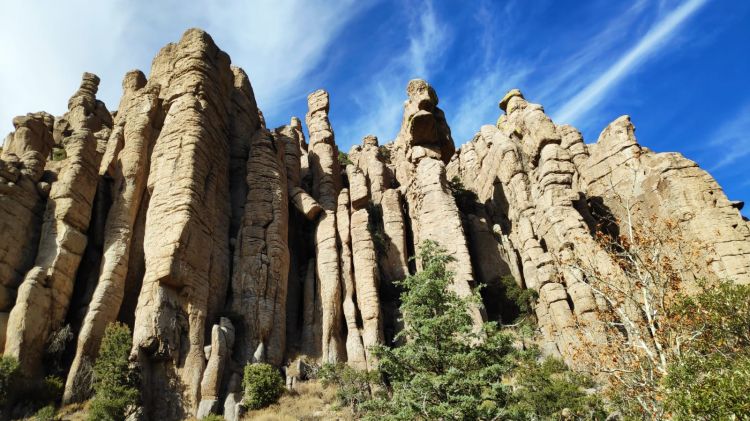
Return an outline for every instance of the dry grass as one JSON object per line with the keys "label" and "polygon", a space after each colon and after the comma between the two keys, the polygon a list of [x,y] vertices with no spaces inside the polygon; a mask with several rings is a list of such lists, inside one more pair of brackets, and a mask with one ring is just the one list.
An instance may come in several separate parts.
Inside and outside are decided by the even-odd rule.
{"label": "dry grass", "polygon": [[86,421],[87,417],[88,401],[83,403],[75,403],[64,406],[57,411],[56,415],[60,420],[69,421]]}
{"label": "dry grass", "polygon": [[[331,387],[326,388],[316,381],[299,382],[294,392],[286,392],[280,399],[278,403],[264,409],[247,412],[242,421],[254,420],[259,421],[323,421],[334,420],[349,421],[354,419],[346,408],[337,410],[336,390]],[[88,402],[67,405],[57,411],[57,415],[61,420],[70,421],[87,421]]]}
{"label": "dry grass", "polygon": [[249,411],[242,420],[269,421],[302,421],[325,420],[349,420],[353,419],[346,409],[335,410],[336,402],[335,389],[323,387],[318,381],[299,382],[294,392],[286,392],[276,404],[260,410]]}

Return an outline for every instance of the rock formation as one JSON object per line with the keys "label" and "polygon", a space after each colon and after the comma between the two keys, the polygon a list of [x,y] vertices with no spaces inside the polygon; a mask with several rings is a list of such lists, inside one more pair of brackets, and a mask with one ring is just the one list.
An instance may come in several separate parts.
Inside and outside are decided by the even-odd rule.
{"label": "rock formation", "polygon": [[309,145],[298,117],[275,129],[267,129],[248,77],[203,31],[191,29],[176,43],[165,46],[154,59],[148,78],[138,70],[126,73],[118,111],[111,113],[96,97],[99,78],[87,72],[62,117],[39,112],[15,118],[0,159],[0,347],[5,354],[18,358],[25,375],[31,380],[43,378],[48,341],[68,325],[76,337],[67,352],[65,402],[88,399],[90,375],[107,324],[120,320],[133,330],[131,360],[141,373],[143,413],[150,419],[174,420],[220,412],[229,420],[240,417],[242,367],[249,362],[265,362],[294,371],[305,359],[320,362],[343,362],[368,371],[377,365],[370,346],[393,343],[399,328],[399,280],[420,270],[422,262],[410,260],[425,240],[436,242],[452,256],[453,290],[465,296],[481,283],[483,302],[470,310],[473,321],[502,320],[502,278],[511,276],[519,286],[539,292],[534,308],[546,354],[559,355],[575,367],[580,324],[598,321],[603,307],[574,263],[586,259],[613,281],[625,275],[593,235],[602,226],[615,233],[628,218],[675,217],[689,240],[703,241],[706,264],[691,274],[750,282],[750,224],[738,213],[743,203],[730,201],[712,177],[682,155],[655,153],[638,144],[628,116],[613,121],[590,146],[575,128],[557,125],[516,89],[499,102],[503,113],[495,125],[482,126],[471,141],[457,149],[434,89],[424,80],[409,81],[401,128],[395,141],[383,144],[369,134],[341,160],[331,124],[329,94],[321,89],[309,95],[306,119]]}

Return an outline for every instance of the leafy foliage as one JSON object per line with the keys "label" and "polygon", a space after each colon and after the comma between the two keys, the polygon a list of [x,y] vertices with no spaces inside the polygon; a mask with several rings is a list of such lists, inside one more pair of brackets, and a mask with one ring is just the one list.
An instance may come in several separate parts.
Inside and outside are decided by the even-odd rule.
{"label": "leafy foliage", "polygon": [[112,323],[107,326],[99,351],[99,355],[94,366],[94,388],[95,394],[90,406],[89,419],[93,421],[110,420],[124,420],[138,402],[140,396],[137,373],[129,366],[128,357],[132,342],[129,328],[125,325],[120,323]]}
{"label": "leafy foliage", "polygon": [[538,362],[537,352],[529,352],[522,359],[515,371],[516,375],[512,403],[508,408],[507,417],[511,419],[528,419],[530,413],[537,419],[551,419],[562,418],[563,410],[576,419],[586,420],[603,419],[607,416],[602,401],[596,394],[587,394],[585,389],[594,387],[593,381],[584,375],[569,370],[562,361],[551,358]]}
{"label": "leafy foliage", "polygon": [[387,397],[377,397],[361,406],[368,416],[389,419],[490,419],[499,414],[510,396],[501,378],[511,370],[513,349],[510,338],[499,333],[495,324],[487,323],[477,329],[473,325],[468,309],[479,301],[478,294],[463,299],[450,289],[453,274],[445,267],[452,259],[434,243],[428,241],[422,245],[420,255],[423,266],[422,271],[399,282],[404,290],[401,296],[401,309],[405,327],[396,337],[406,340],[404,345],[394,348],[379,346],[372,350],[380,361],[379,368],[389,384]]}
{"label": "leafy foliage", "polygon": [[0,359],[0,407],[6,405],[12,397],[13,392],[19,383],[21,379],[20,367],[19,362],[15,358],[7,356],[2,356]]}
{"label": "leafy foliage", "polygon": [[368,213],[368,231],[370,234],[378,256],[384,256],[388,250],[389,239],[385,232],[383,222],[382,207],[371,202],[370,202],[367,209]]}
{"label": "leafy foliage", "polygon": [[342,151],[338,151],[338,160],[339,164],[343,167],[345,167],[352,164],[352,161],[349,159],[348,154]]}
{"label": "leafy foliage", "polygon": [[324,364],[317,373],[324,387],[336,386],[336,397],[342,405],[347,406],[356,415],[359,411],[359,405],[370,400],[372,396],[374,388],[381,384],[379,374],[374,371],[370,372],[355,369],[345,364]]}
{"label": "leafy foliage", "polygon": [[500,309],[501,318],[504,323],[511,323],[519,321],[519,319],[529,319],[533,314],[533,304],[538,296],[537,291],[530,289],[524,289],[518,286],[512,276],[505,276],[500,279],[502,287],[502,297],[501,302],[497,305]]}
{"label": "leafy foliage", "polygon": [[53,403],[59,401],[62,397],[64,389],[64,381],[61,377],[55,376],[46,376],[42,382],[39,398],[39,400],[45,403]]}
{"label": "leafy foliage", "polygon": [[59,161],[63,160],[67,158],[67,154],[65,149],[61,147],[54,147],[52,151],[52,161]]}
{"label": "leafy foliage", "polygon": [[733,284],[727,281],[712,285],[705,282],[700,284],[701,292],[693,296],[682,297],[675,306],[676,324],[683,333],[693,333],[694,337],[680,353],[670,366],[664,381],[667,408],[677,419],[738,419],[750,412],[750,364],[750,286]]}
{"label": "leafy foliage", "polygon": [[55,420],[55,415],[56,411],[54,405],[47,405],[36,412],[34,416],[34,421],[51,421]]}
{"label": "leafy foliage", "polygon": [[251,409],[259,409],[270,405],[278,401],[284,390],[284,382],[276,368],[268,364],[262,363],[247,364],[244,369],[243,386],[245,395],[244,400],[247,407]]}

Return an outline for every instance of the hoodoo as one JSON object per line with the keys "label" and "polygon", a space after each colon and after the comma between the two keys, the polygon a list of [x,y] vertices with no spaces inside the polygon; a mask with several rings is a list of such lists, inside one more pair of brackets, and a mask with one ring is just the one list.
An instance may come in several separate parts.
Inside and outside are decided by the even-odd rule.
{"label": "hoodoo", "polygon": [[[303,357],[316,362],[341,362],[366,371],[377,367],[372,345],[391,344],[400,328],[398,281],[421,270],[423,262],[410,260],[427,239],[439,244],[453,258],[449,266],[454,275],[452,290],[465,297],[482,284],[484,301],[469,309],[474,323],[500,319],[500,279],[511,276],[519,287],[537,291],[534,309],[543,340],[541,349],[575,367],[580,325],[596,323],[605,304],[598,300],[575,262],[585,261],[613,282],[626,276],[594,234],[604,224],[612,232],[625,228],[616,221],[673,217],[688,240],[702,241],[702,264],[689,276],[728,278],[750,284],[750,226],[711,175],[677,153],[656,153],[638,144],[629,116],[620,117],[603,130],[596,143],[586,145],[576,128],[556,125],[541,106],[527,101],[519,89],[508,92],[500,102],[502,114],[496,124],[482,126],[472,140],[457,149],[434,88],[419,78],[407,83],[401,130],[391,143],[368,135],[341,160],[331,124],[329,94],[321,89],[307,96],[307,142],[300,118],[274,130],[266,127],[248,76],[201,30],[189,29],[179,42],[165,46],[154,59],[149,77],[137,70],[126,73],[119,107],[110,111],[96,96],[100,78],[86,72],[63,117],[40,112],[14,118],[15,131],[6,138],[0,162],[0,351],[17,359],[29,379],[44,378],[46,345],[64,328],[73,332],[65,358],[65,403],[89,399],[88,381],[107,325],[118,320],[133,330],[131,362],[140,372],[143,412],[149,419],[168,420],[218,413],[236,413],[243,365],[256,361],[282,368]],[[469,207],[455,196],[456,182],[474,195]],[[604,340],[589,332],[588,346]]]}

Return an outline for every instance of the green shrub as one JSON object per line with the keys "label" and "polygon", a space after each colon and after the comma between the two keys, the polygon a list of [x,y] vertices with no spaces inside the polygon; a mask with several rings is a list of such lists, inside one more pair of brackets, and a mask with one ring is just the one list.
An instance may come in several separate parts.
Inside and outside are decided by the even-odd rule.
{"label": "green shrub", "polygon": [[245,405],[250,409],[260,409],[270,405],[278,401],[284,390],[284,382],[276,368],[268,364],[262,363],[254,363],[245,366],[243,379],[244,397]]}
{"label": "green shrub", "polygon": [[120,323],[113,323],[107,326],[94,367],[94,388],[95,394],[90,406],[89,419],[93,421],[112,420],[124,420],[138,403],[139,397],[138,380],[136,372],[129,367],[128,358],[132,342],[129,328],[125,325]]}
{"label": "green shrub", "polygon": [[729,282],[721,282],[717,285],[700,284],[701,291],[693,296],[680,298],[675,307],[676,324],[679,328],[677,334],[694,339],[688,342],[670,365],[664,381],[667,409],[676,419],[740,419],[750,412],[750,354],[750,286],[734,284]]}
{"label": "green shrub", "polygon": [[63,160],[67,158],[66,150],[64,148],[58,147],[54,147],[52,151],[52,161],[59,161]]}
{"label": "green shrub", "polygon": [[348,154],[342,151],[338,151],[338,158],[339,164],[343,167],[345,167],[352,164],[352,161],[349,159]]}
{"label": "green shrub", "polygon": [[225,420],[223,416],[214,414],[210,414],[206,416],[202,418],[201,417],[201,421],[223,421]]}
{"label": "green shrub", "polygon": [[536,419],[557,419],[562,418],[561,414],[564,408],[575,419],[604,419],[607,415],[604,409],[602,400],[596,395],[586,393],[585,389],[595,386],[592,380],[584,375],[569,370],[562,361],[550,357],[539,363],[536,352],[531,352],[519,361],[519,365],[514,369],[515,377],[514,391],[511,399],[512,403],[507,409],[507,417],[513,419],[527,419],[531,413]]}
{"label": "green shrub", "polygon": [[371,202],[367,206],[368,216],[368,224],[367,229],[371,236],[376,253],[378,257],[385,256],[388,250],[389,239],[385,233],[383,222],[382,207]]}
{"label": "green shrub", "polygon": [[332,385],[336,387],[336,397],[340,404],[349,408],[354,414],[358,414],[358,408],[360,404],[369,400],[372,398],[373,386],[381,384],[378,373],[374,371],[369,372],[362,370],[358,370],[342,363],[334,364],[327,363],[323,365],[317,373],[323,385],[327,387]]}
{"label": "green shrub", "polygon": [[19,363],[15,358],[7,356],[2,356],[0,359],[0,407],[4,406],[11,400],[13,392],[20,382],[21,376]]}
{"label": "green shrub", "polygon": [[398,283],[403,289],[400,308],[405,328],[395,337],[406,342],[401,346],[393,348],[382,346],[373,347],[373,351],[379,360],[379,369],[389,385],[389,397],[377,397],[360,405],[363,412],[371,419],[492,419],[503,415],[502,411],[508,400],[508,391],[502,380],[512,367],[514,350],[509,337],[500,333],[494,323],[486,323],[477,329],[468,310],[480,301],[476,292],[466,298],[459,297],[452,289],[453,275],[446,267],[452,259],[437,244],[428,241],[422,244],[420,256],[424,270]]}
{"label": "green shrub", "polygon": [[515,279],[511,276],[504,276],[500,279],[502,291],[502,299],[498,306],[500,309],[500,313],[503,323],[513,323],[518,321],[518,319],[527,319],[533,316],[533,305],[538,295],[536,291],[531,289],[523,289],[517,285]]}
{"label": "green shrub", "polygon": [[54,405],[49,405],[42,408],[35,413],[34,418],[35,421],[52,421],[56,419],[55,415],[56,411]]}
{"label": "green shrub", "polygon": [[40,400],[45,403],[55,403],[61,399],[63,394],[64,388],[64,381],[61,377],[55,376],[48,376],[43,379],[41,386],[40,395]]}

